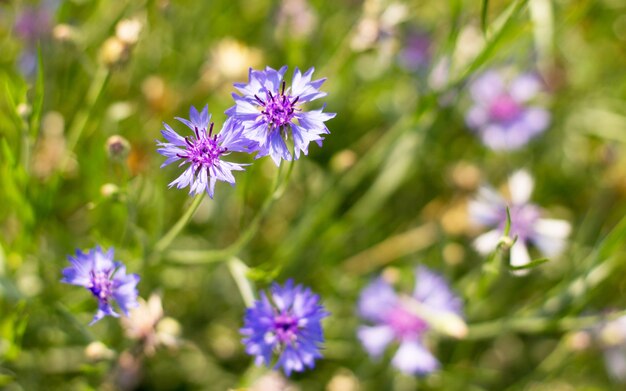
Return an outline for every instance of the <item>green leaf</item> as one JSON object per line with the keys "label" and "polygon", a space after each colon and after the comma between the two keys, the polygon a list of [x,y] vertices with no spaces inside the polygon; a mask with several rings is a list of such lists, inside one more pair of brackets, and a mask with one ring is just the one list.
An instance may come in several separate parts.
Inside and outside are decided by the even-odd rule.
{"label": "green leaf", "polygon": [[483,0],[482,2],[481,17],[481,27],[484,35],[485,33],[486,35],[488,20],[487,22],[489,4],[489,0]]}
{"label": "green leaf", "polygon": [[526,270],[531,269],[545,263],[549,261],[549,259],[547,258],[541,258],[533,260],[527,264],[519,266],[513,266],[509,265],[509,269],[514,271],[519,270]]}
{"label": "green leaf", "polygon": [[510,210],[508,206],[506,208],[506,220],[503,235],[507,237],[509,237],[510,230],[511,226],[511,221]]}
{"label": "green leaf", "polygon": [[39,45],[38,50],[37,77],[34,90],[34,95],[32,99],[32,114],[30,120],[30,136],[32,139],[36,138],[40,127],[40,121],[43,103],[44,89],[43,60],[42,59],[41,48]]}

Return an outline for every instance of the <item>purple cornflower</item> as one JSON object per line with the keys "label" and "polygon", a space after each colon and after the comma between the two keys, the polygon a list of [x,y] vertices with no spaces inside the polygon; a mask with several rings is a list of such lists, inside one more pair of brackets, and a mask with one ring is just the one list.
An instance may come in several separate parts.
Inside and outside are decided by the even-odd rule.
{"label": "purple cornflower", "polygon": [[245,127],[245,135],[258,144],[258,151],[257,158],[269,155],[278,166],[281,160],[292,160],[292,155],[285,142],[291,132],[293,143],[293,153],[297,161],[302,151],[307,156],[309,143],[314,141],[321,146],[324,134],[330,133],[324,122],[334,117],[336,113],[324,113],[322,109],[310,111],[303,111],[300,105],[327,95],[319,89],[326,79],[310,80],[315,68],[311,68],[303,74],[296,67],[293,77],[291,87],[287,88],[283,78],[288,66],[284,66],[277,71],[270,67],[266,67],[265,71],[249,70],[249,83],[239,83],[233,84],[243,95],[232,94],[236,104],[225,112],[226,114],[241,121]]}
{"label": "purple cornflower", "polygon": [[597,342],[604,356],[605,366],[608,373],[614,381],[621,383],[626,383],[626,315],[613,320],[597,325],[591,329],[591,334]]}
{"label": "purple cornflower", "polygon": [[536,136],[546,130],[550,122],[550,113],[543,108],[528,104],[541,91],[541,83],[538,77],[532,74],[523,74],[506,83],[504,78],[499,72],[492,70],[481,75],[471,82],[469,88],[474,104],[465,115],[466,122],[469,127],[477,132],[485,145],[494,150],[513,150],[519,148]]}
{"label": "purple cornflower", "polygon": [[[24,48],[19,58],[18,65],[24,75],[30,76],[35,72],[37,64],[37,44],[40,40],[44,41],[49,35],[52,28],[54,10],[56,6],[52,1],[43,1],[40,5],[23,8],[16,16],[14,27],[15,34],[24,43]],[[44,43],[41,48],[45,48]]]}
{"label": "purple cornflower", "polygon": [[399,54],[399,61],[401,66],[410,71],[417,71],[421,70],[429,65],[432,58],[431,50],[432,40],[429,34],[420,30],[415,29],[408,32],[403,46]]}
{"label": "purple cornflower", "polygon": [[175,118],[193,130],[194,135],[187,137],[182,137],[164,122],[165,129],[160,132],[168,142],[157,142],[159,147],[158,152],[168,158],[161,166],[162,167],[182,159],[179,167],[189,162],[189,167],[175,180],[169,184],[170,188],[175,185],[180,189],[189,186],[191,195],[198,194],[206,191],[212,199],[216,180],[227,182],[234,186],[236,180],[230,171],[244,171],[243,164],[222,161],[222,157],[234,151],[239,152],[249,152],[254,143],[243,136],[243,125],[234,119],[228,119],[219,134],[213,134],[213,124],[206,105],[200,114],[195,107],[191,106],[190,111],[190,120],[177,117]]}
{"label": "purple cornflower", "polygon": [[136,274],[126,274],[126,267],[120,262],[114,261],[114,252],[112,248],[105,252],[98,246],[86,253],[76,250],[76,256],[68,256],[68,260],[73,265],[64,269],[62,282],[85,287],[98,299],[98,309],[90,325],[107,315],[119,317],[112,306],[112,300],[116,301],[121,311],[128,317],[130,308],[138,307],[136,286],[141,278]]}
{"label": "purple cornflower", "polygon": [[390,284],[380,277],[371,283],[362,291],[358,305],[359,312],[362,318],[374,324],[374,326],[361,326],[358,330],[358,336],[366,351],[374,358],[380,357],[388,345],[395,340],[399,342],[399,347],[392,360],[392,365],[406,374],[423,375],[435,371],[439,366],[439,362],[425,346],[425,334],[432,329],[442,329],[441,325],[436,327],[435,323],[447,323],[447,327],[454,322],[455,329],[449,333],[460,337],[463,332],[458,326],[465,323],[448,321],[460,319],[462,303],[452,292],[444,279],[421,265],[416,271],[415,289],[412,295],[398,295]]}
{"label": "purple cornflower", "polygon": [[509,236],[518,238],[511,248],[510,262],[512,266],[522,266],[527,264],[531,261],[527,247],[532,242],[545,256],[554,257],[561,253],[565,246],[571,227],[567,221],[562,220],[541,218],[543,213],[540,207],[529,202],[534,185],[533,179],[528,172],[521,170],[514,173],[508,180],[510,203],[506,200],[492,188],[485,186],[480,188],[476,199],[469,203],[469,213],[471,221],[478,225],[493,228],[480,236],[474,241],[474,246],[480,253],[485,255],[495,250],[502,236],[507,218],[505,208],[509,207],[511,225]]}
{"label": "purple cornflower", "polygon": [[271,286],[269,296],[262,292],[260,299],[255,302],[253,307],[247,309],[244,321],[244,327],[239,331],[245,336],[242,341],[246,348],[247,353],[254,356],[256,365],[270,365],[274,352],[279,356],[273,369],[282,367],[286,375],[290,377],[291,371],[302,372],[306,367],[313,368],[315,359],[321,358],[320,345],[324,341],[321,320],[330,314],[319,303],[319,296],[301,285],[294,286],[293,280],[289,279],[284,286],[275,283]]}

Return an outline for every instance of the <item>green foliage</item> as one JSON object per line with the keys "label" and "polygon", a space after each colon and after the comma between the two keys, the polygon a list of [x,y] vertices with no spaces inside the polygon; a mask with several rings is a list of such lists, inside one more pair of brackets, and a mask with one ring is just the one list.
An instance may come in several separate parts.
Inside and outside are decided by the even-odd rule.
{"label": "green foliage", "polygon": [[[361,390],[620,389],[620,379],[607,375],[603,355],[608,348],[625,349],[607,325],[625,309],[626,165],[625,5],[618,1],[540,0],[369,1],[129,1],[70,1],[0,2],[0,351],[0,388],[12,390],[123,389],[246,389],[269,372],[254,365],[240,343],[239,331],[246,306],[273,282],[292,278],[318,292],[332,315],[324,320],[326,344],[316,368],[288,379],[301,390]],[[164,158],[155,151],[163,121],[182,131],[173,117],[186,117],[190,105],[208,106],[218,129],[227,117],[222,113],[232,105],[233,83],[246,81],[248,67],[283,66],[304,69],[315,66],[315,76],[328,78],[324,87],[326,110],[337,114],[322,148],[311,145],[308,156],[278,168],[268,159],[236,158],[250,166],[236,176],[236,188],[217,183],[215,199],[189,197],[185,191],[167,188],[181,168],[159,168]],[[441,363],[440,372],[424,377],[406,376],[390,366],[391,351],[379,360],[369,359],[355,335],[360,322],[355,306],[362,288],[380,273],[410,291],[414,267],[422,264],[444,275],[464,302],[467,335],[460,339],[432,332],[427,343]],[[471,245],[481,231],[467,222],[467,204],[482,184],[502,184],[513,171],[523,168],[532,173],[536,183],[532,198],[547,216],[569,221],[573,228],[565,253],[548,259],[532,248],[530,264],[511,267],[510,250],[517,239],[509,211],[499,246],[484,258]],[[514,73],[533,71],[541,76],[546,91],[538,103],[552,113],[551,126],[519,151],[491,152],[467,127],[464,116],[472,102],[466,86],[479,72],[502,67]],[[147,350],[148,338],[133,338],[119,319],[108,318],[87,327],[97,306],[88,291],[59,283],[69,253],[98,245],[115,248],[116,257],[141,276],[139,296],[161,295],[164,317],[158,324],[160,342],[175,335],[177,343]],[[423,32],[430,41],[426,64],[410,69],[398,60],[414,31]],[[28,8],[49,13],[36,39],[22,36],[15,26]],[[107,138],[118,133],[130,142],[131,152],[126,161],[111,161],[104,150]],[[132,25],[119,26],[134,19],[141,29],[135,38]]]}

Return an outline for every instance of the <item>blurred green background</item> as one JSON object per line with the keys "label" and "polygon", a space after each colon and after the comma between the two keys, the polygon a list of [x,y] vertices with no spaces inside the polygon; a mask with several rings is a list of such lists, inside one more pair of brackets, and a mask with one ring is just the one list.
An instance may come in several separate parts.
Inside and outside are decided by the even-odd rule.
{"label": "blurred green background", "polygon": [[[49,1],[0,1],[0,386],[10,390],[87,390],[91,389],[222,390],[250,387],[254,390],[601,390],[625,387],[604,370],[602,325],[574,320],[625,308],[624,224],[617,225],[626,210],[626,76],[626,3],[620,0],[416,1],[357,0],[211,1]],[[245,172],[236,174],[237,187],[217,184],[215,200],[205,199],[187,227],[164,252],[154,252],[154,244],[176,222],[192,201],[185,191],[166,187],[181,171],[176,167],[158,168],[165,158],[155,152],[163,121],[173,125],[175,116],[186,117],[190,106],[208,106],[218,127],[225,119],[224,111],[232,105],[233,82],[246,82],[249,67],[284,66],[306,68],[315,67],[315,78],[326,77],[326,111],[337,113],[322,149],[314,146],[296,163],[281,195],[263,207],[279,171],[269,158],[254,160]],[[446,276],[463,300],[470,333],[467,339],[438,338],[432,347],[443,368],[424,379],[403,375],[389,365],[389,357],[372,362],[356,339],[357,317],[355,306],[361,288],[382,271],[409,287],[413,268],[422,263]],[[478,289],[484,260],[469,245],[479,231],[468,223],[466,204],[481,183],[500,184],[516,169],[526,168],[536,179],[533,201],[574,226],[568,251],[521,278],[502,273],[487,292]],[[250,269],[246,276],[257,289],[291,277],[318,292],[332,315],[324,321],[326,344],[315,369],[283,379],[253,365],[241,346],[239,333],[245,308],[226,255],[237,255]],[[471,102],[465,88],[472,75],[493,67],[538,72],[548,88],[543,104],[553,113],[550,129],[518,151],[498,154],[487,149],[466,127],[463,117]],[[58,282],[68,254],[97,245],[115,248],[117,258],[142,277],[139,296],[161,295],[166,319],[159,331],[176,342],[139,359],[138,346],[118,320],[109,317],[88,328],[96,304],[87,291]],[[411,67],[399,61],[415,33],[427,40],[423,64]],[[117,134],[129,141],[130,153],[117,159],[108,153],[107,140]],[[549,319],[538,327],[516,327],[515,319]],[[224,253],[245,231],[252,235],[232,253]],[[471,332],[491,324],[484,334]]]}

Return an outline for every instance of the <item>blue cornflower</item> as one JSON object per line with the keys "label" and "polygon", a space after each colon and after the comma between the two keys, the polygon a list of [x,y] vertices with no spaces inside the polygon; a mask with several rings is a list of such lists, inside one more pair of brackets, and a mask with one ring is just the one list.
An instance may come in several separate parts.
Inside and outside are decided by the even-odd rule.
{"label": "blue cornflower", "polygon": [[130,308],[138,307],[136,286],[141,278],[136,274],[126,274],[126,267],[120,262],[113,261],[114,253],[112,248],[105,252],[98,246],[86,253],[76,250],[76,256],[68,256],[68,260],[73,265],[64,269],[62,282],[85,287],[98,299],[98,309],[90,325],[107,315],[119,317],[112,306],[112,300],[116,301],[121,311],[127,316]]}
{"label": "blue cornflower", "polygon": [[311,111],[303,111],[300,105],[327,95],[319,89],[326,79],[310,80],[315,68],[311,68],[303,74],[296,67],[293,77],[291,87],[286,88],[286,83],[283,79],[287,65],[277,70],[267,66],[264,72],[250,69],[248,83],[239,83],[233,84],[243,95],[232,94],[236,105],[226,111],[226,114],[241,121],[245,127],[245,135],[259,144],[257,158],[269,155],[278,166],[281,160],[292,160],[292,155],[285,142],[290,132],[293,140],[295,160],[299,158],[301,152],[308,155],[308,144],[314,140],[321,147],[324,133],[328,135],[329,131],[324,122],[334,117],[336,113],[324,113],[323,108]]}
{"label": "blue cornflower", "polygon": [[274,368],[282,368],[288,377],[292,371],[301,372],[307,367],[313,368],[315,359],[321,358],[320,345],[324,340],[321,319],[329,315],[319,303],[319,296],[301,285],[294,286],[293,280],[289,279],[284,286],[275,283],[271,286],[269,297],[263,292],[251,308],[247,309],[244,321],[244,326],[240,331],[244,336],[243,342],[247,353],[256,357],[255,361],[256,365],[264,364],[269,366],[274,352],[279,356]]}
{"label": "blue cornflower", "polygon": [[222,157],[232,152],[249,152],[254,143],[242,135],[243,127],[240,122],[228,118],[219,134],[213,134],[214,123],[210,122],[211,116],[208,112],[208,105],[200,113],[195,107],[191,106],[190,111],[190,120],[177,117],[176,119],[185,124],[194,132],[195,136],[183,137],[178,134],[168,125],[164,123],[165,130],[160,131],[167,142],[157,142],[159,147],[158,152],[168,158],[161,166],[162,167],[182,159],[179,167],[189,162],[189,167],[175,180],[169,184],[170,188],[175,185],[180,189],[189,186],[191,195],[198,194],[206,191],[212,199],[216,180],[227,182],[234,186],[236,180],[230,171],[243,171],[245,165],[241,164],[223,161]]}

